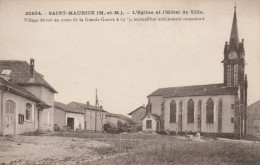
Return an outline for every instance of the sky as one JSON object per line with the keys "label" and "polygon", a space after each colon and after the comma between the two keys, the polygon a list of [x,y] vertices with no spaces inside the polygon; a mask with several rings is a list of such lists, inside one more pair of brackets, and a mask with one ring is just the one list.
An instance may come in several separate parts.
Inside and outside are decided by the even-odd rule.
{"label": "sky", "polygon": [[[72,101],[95,104],[95,91],[98,90],[98,96],[100,103],[107,111],[126,115],[140,106],[147,103],[147,96],[158,88],[219,83],[223,83],[223,53],[225,41],[229,41],[234,11],[234,0],[216,0],[208,1],[198,0],[192,1],[188,0],[184,1],[177,0],[171,1],[107,1],[103,0],[97,1],[71,1],[67,0],[47,1],[0,1],[0,60],[20,60],[29,62],[30,57],[35,59],[35,68],[58,92],[55,96],[55,100],[66,104]],[[24,23],[25,11],[44,11],[42,12],[65,10],[120,10],[124,11],[143,10],[198,10],[204,11],[203,15],[190,15],[186,17],[204,17],[205,21],[161,22],[110,22],[32,23]],[[260,99],[260,0],[254,0],[250,1],[236,0],[239,38],[244,38],[246,69],[249,84],[248,91],[248,105]],[[177,14],[167,17],[179,17]],[[60,19],[64,16],[55,16]]]}

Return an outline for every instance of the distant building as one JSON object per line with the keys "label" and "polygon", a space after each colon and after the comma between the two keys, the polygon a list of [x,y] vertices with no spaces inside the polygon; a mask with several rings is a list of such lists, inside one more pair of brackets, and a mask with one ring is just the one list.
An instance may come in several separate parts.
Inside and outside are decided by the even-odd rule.
{"label": "distant building", "polygon": [[96,107],[92,105],[90,105],[88,101],[86,104],[82,103],[74,102],[70,102],[72,103],[67,104],[69,108],[74,110],[77,111],[81,111],[85,113],[84,116],[84,128],[85,130],[94,131],[103,131],[103,126],[105,123],[106,119],[106,115],[107,111],[106,111],[101,107]]}
{"label": "distant building", "polygon": [[248,105],[247,112],[247,133],[253,135],[258,135],[260,138],[260,100],[258,101],[257,101],[249,106]]}
{"label": "distant building", "polygon": [[119,114],[107,113],[106,116],[106,123],[111,123],[115,125],[116,127],[117,125],[117,124],[119,121],[123,123],[123,124],[126,123],[134,123],[133,120],[123,115]]}
{"label": "distant building", "polygon": [[53,131],[54,113],[54,94],[58,92],[48,83],[44,80],[43,75],[35,71],[34,66],[35,61],[32,58],[29,65],[26,61],[18,61],[0,60],[0,91],[1,103],[0,134],[6,135],[7,134],[19,134],[27,132],[40,131]]}
{"label": "distant building", "polygon": [[160,130],[160,116],[159,116],[156,114],[147,114],[146,116],[142,118],[142,131],[155,131]]}
{"label": "distant building", "polygon": [[78,130],[83,130],[85,129],[84,124],[85,121],[84,120],[85,112],[80,110],[70,108],[68,105],[59,102],[55,102],[54,107],[54,124],[56,124],[61,128],[65,126],[70,128],[74,130],[80,129]]}
{"label": "distant building", "polygon": [[131,119],[139,126],[143,125],[142,124],[142,120],[146,113],[146,107],[144,106],[140,106],[140,107],[129,113],[128,115],[131,115]]}
{"label": "distant building", "polygon": [[[153,114],[160,116],[161,127],[156,127],[166,131],[181,132],[189,131],[208,134],[210,133],[222,136],[223,134],[239,137],[246,134],[246,119],[247,97],[247,79],[245,75],[245,61],[244,40],[239,41],[236,12],[235,9],[229,42],[225,42],[224,51],[223,67],[224,73],[224,83],[203,85],[163,88],[157,89],[148,96],[148,105],[151,118]],[[155,123],[150,124],[155,126]]]}

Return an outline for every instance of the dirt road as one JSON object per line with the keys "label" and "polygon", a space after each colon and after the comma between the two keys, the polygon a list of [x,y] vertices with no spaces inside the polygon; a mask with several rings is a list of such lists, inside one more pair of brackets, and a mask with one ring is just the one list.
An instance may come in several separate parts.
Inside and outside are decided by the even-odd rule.
{"label": "dirt road", "polygon": [[110,146],[108,144],[98,141],[88,139],[78,138],[59,137],[47,136],[19,136],[15,137],[0,137],[0,164],[52,164],[72,164],[91,161],[99,158],[98,154],[94,152],[93,148],[105,146]]}

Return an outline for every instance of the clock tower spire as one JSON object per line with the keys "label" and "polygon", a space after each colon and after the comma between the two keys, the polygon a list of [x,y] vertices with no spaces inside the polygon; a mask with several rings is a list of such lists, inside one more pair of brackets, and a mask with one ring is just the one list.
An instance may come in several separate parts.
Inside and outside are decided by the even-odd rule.
{"label": "clock tower spire", "polygon": [[231,31],[229,42],[225,42],[224,53],[224,59],[222,62],[224,66],[224,84],[227,86],[238,86],[244,82],[244,69],[245,65],[244,54],[244,39],[242,39],[242,42],[239,42],[238,28],[237,24],[236,5],[234,8],[234,13]]}

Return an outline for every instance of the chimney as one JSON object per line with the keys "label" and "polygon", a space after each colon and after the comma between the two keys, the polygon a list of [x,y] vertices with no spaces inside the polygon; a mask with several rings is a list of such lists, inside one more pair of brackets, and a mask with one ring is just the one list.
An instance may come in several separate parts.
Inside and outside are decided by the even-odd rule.
{"label": "chimney", "polygon": [[89,106],[89,101],[87,101],[87,106]]}
{"label": "chimney", "polygon": [[32,57],[30,60],[30,78],[29,82],[34,82],[34,61],[35,61]]}

